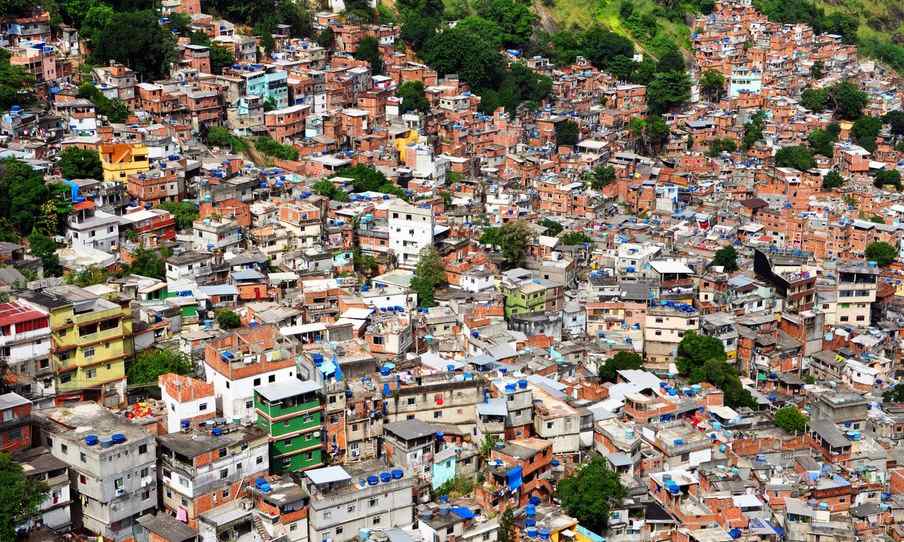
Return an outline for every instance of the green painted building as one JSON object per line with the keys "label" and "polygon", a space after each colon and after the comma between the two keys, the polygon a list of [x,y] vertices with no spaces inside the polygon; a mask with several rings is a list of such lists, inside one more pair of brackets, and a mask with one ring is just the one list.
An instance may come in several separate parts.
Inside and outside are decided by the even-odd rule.
{"label": "green painted building", "polygon": [[270,445],[270,462],[271,470],[276,473],[296,472],[318,467],[324,464],[323,448],[325,439],[323,425],[322,395],[320,385],[311,381],[303,381],[293,378],[285,381],[257,387],[254,394],[254,402],[257,413],[257,425],[268,433]]}
{"label": "green painted building", "polygon": [[545,309],[547,300],[547,287],[535,281],[525,281],[525,282],[513,285],[502,284],[501,289],[504,299],[505,316],[509,319],[512,315],[542,311]]}

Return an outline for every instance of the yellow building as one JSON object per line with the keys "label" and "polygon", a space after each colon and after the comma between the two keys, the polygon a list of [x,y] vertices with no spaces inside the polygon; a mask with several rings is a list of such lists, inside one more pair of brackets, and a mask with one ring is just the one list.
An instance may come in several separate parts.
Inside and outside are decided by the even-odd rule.
{"label": "yellow building", "polygon": [[100,145],[98,150],[103,170],[104,180],[126,182],[128,175],[146,172],[150,169],[149,158],[149,152],[146,146],[139,144],[114,143]]}
{"label": "yellow building", "polygon": [[50,313],[51,341],[51,362],[54,372],[54,382],[58,403],[67,400],[85,400],[102,402],[105,406],[119,406],[125,399],[125,360],[133,353],[131,309],[75,286],[66,285],[46,289],[28,296],[31,302],[44,307]]}

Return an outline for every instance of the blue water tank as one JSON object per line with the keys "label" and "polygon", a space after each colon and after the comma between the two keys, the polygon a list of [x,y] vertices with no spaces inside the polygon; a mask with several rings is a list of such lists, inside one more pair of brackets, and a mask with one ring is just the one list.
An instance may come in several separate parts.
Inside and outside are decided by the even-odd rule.
{"label": "blue water tank", "polygon": [[393,479],[401,479],[404,475],[404,471],[401,469],[392,469],[391,474]]}
{"label": "blue water tank", "polygon": [[373,486],[378,485],[379,483],[379,477],[375,475],[372,475],[367,478],[368,485]]}
{"label": "blue water tank", "polygon": [[528,382],[526,379],[520,379],[517,384],[518,384],[518,387],[523,390],[527,388]]}
{"label": "blue water tank", "polygon": [[214,427],[216,428],[213,428],[212,433],[213,436],[217,437],[221,436],[222,432],[222,429],[218,427]]}
{"label": "blue water tank", "polygon": [[186,419],[187,420],[181,420],[180,425],[182,429],[186,429],[190,428],[190,420]]}
{"label": "blue water tank", "polygon": [[115,444],[120,444],[126,442],[126,437],[124,434],[120,433],[114,433],[111,437],[112,443]]}
{"label": "blue water tank", "polygon": [[97,436],[92,434],[90,434],[85,437],[85,442],[87,446],[93,446],[97,444],[99,440]]}
{"label": "blue water tank", "polygon": [[391,481],[392,480],[392,476],[390,472],[383,472],[380,474],[380,478],[381,482],[386,483]]}

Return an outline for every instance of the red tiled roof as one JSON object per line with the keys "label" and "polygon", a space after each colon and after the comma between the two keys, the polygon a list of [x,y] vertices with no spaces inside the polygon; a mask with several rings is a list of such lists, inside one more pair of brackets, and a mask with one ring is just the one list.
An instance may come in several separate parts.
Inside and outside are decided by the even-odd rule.
{"label": "red tiled roof", "polygon": [[46,317],[47,315],[30,307],[16,303],[5,303],[0,305],[0,325],[4,326],[8,325],[37,319]]}

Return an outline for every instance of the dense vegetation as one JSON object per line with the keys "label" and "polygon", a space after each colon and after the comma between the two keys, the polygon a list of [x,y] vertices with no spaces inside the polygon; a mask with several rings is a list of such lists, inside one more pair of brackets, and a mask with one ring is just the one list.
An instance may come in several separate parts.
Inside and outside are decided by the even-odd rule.
{"label": "dense vegetation", "polygon": [[743,388],[736,370],[731,364],[727,363],[727,358],[722,342],[714,337],[699,335],[694,332],[687,332],[679,344],[677,356],[677,367],[681,375],[689,378],[690,383],[708,382],[723,391],[725,404],[732,407],[746,406],[753,408],[757,405],[750,392]]}

